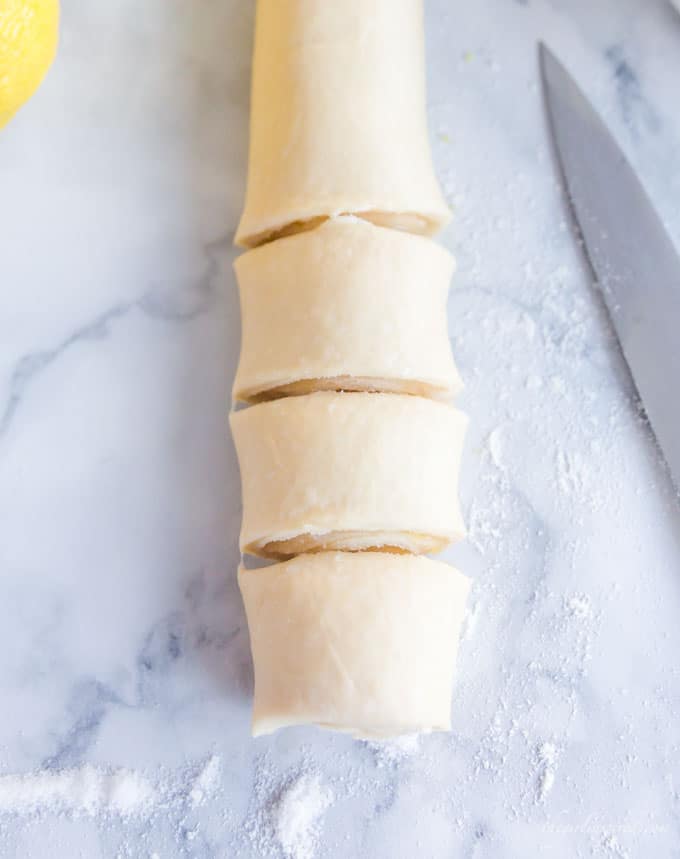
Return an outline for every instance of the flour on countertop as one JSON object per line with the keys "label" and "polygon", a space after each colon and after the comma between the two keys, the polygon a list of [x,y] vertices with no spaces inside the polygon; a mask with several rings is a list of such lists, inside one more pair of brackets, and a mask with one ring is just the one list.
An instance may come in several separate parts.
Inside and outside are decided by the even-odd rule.
{"label": "flour on countertop", "polygon": [[406,734],[389,740],[379,741],[369,741],[367,744],[374,756],[377,767],[388,767],[397,765],[401,763],[406,759],[416,755],[420,750],[420,734]]}
{"label": "flour on countertop", "polygon": [[265,757],[258,764],[255,777],[254,794],[255,807],[243,824],[243,834],[254,855],[262,857],[279,857],[283,855],[287,859],[313,859],[320,844],[323,816],[335,800],[335,793],[322,779],[318,772],[308,766],[281,787],[281,783]]}
{"label": "flour on countertop", "polygon": [[218,756],[212,755],[205,764],[197,776],[189,793],[189,799],[193,807],[203,804],[208,796],[213,792],[219,783],[220,775],[220,760]]}
{"label": "flour on countertop", "polygon": [[99,814],[110,814],[126,817],[142,814],[149,810],[157,799],[156,790],[144,776],[135,771],[120,769],[109,772],[87,764],[79,768],[57,771],[45,770],[24,774],[0,776],[0,813],[19,814],[39,813],[68,814],[75,816],[95,816]]}
{"label": "flour on countertop", "polygon": [[539,766],[539,770],[537,782],[537,798],[539,802],[544,801],[549,792],[552,790],[555,780],[555,766],[557,758],[557,747],[551,742],[545,742],[540,745],[537,750],[537,755]]}
{"label": "flour on countertop", "polygon": [[579,620],[585,621],[592,617],[593,613],[589,597],[585,594],[575,594],[566,599],[566,607],[571,616]]}
{"label": "flour on countertop", "polygon": [[489,434],[487,442],[492,464],[501,469],[504,467],[502,441],[501,431],[500,427],[497,427]]}
{"label": "flour on countertop", "polygon": [[59,770],[45,769],[26,773],[0,775],[0,815],[93,817],[112,816],[127,818],[152,815],[160,810],[174,806],[195,808],[201,805],[219,788],[221,759],[214,754],[198,769],[183,770],[154,779],[138,770],[98,767],[88,763],[76,768]]}
{"label": "flour on countertop", "polygon": [[287,859],[313,859],[322,815],[334,801],[333,792],[322,784],[320,777],[316,774],[303,774],[285,790],[272,810],[273,825],[276,839]]}
{"label": "flour on countertop", "polygon": [[466,641],[472,637],[479,621],[480,613],[480,603],[477,601],[469,605],[467,609],[463,624],[463,628],[461,634],[461,642]]}
{"label": "flour on countertop", "polygon": [[[569,737],[579,717],[580,693],[601,624],[602,591],[595,580],[592,595],[584,593],[583,567],[593,561],[586,555],[593,525],[617,509],[619,497],[627,492],[624,436],[636,430],[625,383],[616,385],[609,337],[598,315],[597,299],[574,271],[561,266],[552,270],[532,258],[510,285],[485,276],[483,231],[494,229],[489,217],[478,211],[472,226],[477,234],[471,251],[469,234],[460,244],[461,265],[451,293],[450,323],[453,350],[468,386],[472,413],[470,459],[477,464],[466,513],[469,546],[477,555],[478,567],[463,632],[459,680],[454,695],[460,714],[454,725],[477,743],[471,783],[503,784],[499,797],[509,819],[531,819],[549,805],[558,777],[558,758],[568,755]],[[483,673],[474,667],[475,656],[488,659],[488,640],[508,653],[494,705],[486,707]],[[480,415],[474,414],[477,401],[489,404]],[[473,715],[463,712],[470,702],[479,710]],[[465,809],[463,788],[455,800]]]}

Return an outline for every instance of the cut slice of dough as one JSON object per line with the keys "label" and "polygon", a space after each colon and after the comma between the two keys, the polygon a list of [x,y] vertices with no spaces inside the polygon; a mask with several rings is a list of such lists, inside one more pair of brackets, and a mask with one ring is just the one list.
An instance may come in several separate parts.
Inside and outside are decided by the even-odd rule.
{"label": "cut slice of dough", "polygon": [[255,671],[253,735],[262,735],[290,725],[311,724],[352,733],[359,737],[388,737],[405,733],[449,730],[451,695],[457,649],[470,581],[451,566],[425,558],[378,553],[362,554],[333,552],[302,556],[260,570],[239,570],[239,582],[246,609]]}
{"label": "cut slice of dough", "polygon": [[234,399],[248,402],[317,390],[351,390],[390,391],[450,399],[462,388],[453,359],[447,332],[446,300],[455,261],[445,249],[424,238],[379,227],[353,217],[330,219],[315,230],[282,239],[243,254],[234,262],[240,290],[242,317],[242,348],[233,391]]}
{"label": "cut slice of dough", "polygon": [[330,549],[360,550],[375,549],[420,553],[436,552],[465,535],[457,494],[459,466],[467,417],[449,405],[414,396],[374,393],[318,393],[270,401],[233,413],[230,419],[240,466],[243,495],[241,551],[282,560],[297,553]]}
{"label": "cut slice of dough", "polygon": [[424,41],[422,0],[265,0],[258,0],[252,78],[249,164],[245,208],[236,234],[236,243],[247,248],[318,224],[324,217],[356,213],[376,223],[421,234],[434,234],[449,218],[450,213],[435,179],[429,145],[425,103]]}

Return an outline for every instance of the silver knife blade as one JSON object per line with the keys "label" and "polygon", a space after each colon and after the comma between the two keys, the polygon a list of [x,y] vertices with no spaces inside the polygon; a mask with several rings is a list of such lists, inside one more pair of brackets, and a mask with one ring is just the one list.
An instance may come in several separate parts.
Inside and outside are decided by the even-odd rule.
{"label": "silver knife blade", "polygon": [[595,275],[637,390],[676,487],[680,490],[680,258],[640,181],[604,123],[566,70],[545,45],[539,44],[541,74],[551,130],[574,216],[581,233],[587,256]]}

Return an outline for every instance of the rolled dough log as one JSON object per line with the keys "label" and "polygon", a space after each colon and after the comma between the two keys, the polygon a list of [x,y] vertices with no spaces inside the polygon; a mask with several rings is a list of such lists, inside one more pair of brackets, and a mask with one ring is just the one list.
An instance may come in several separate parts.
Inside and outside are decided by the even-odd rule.
{"label": "rolled dough log", "polygon": [[422,0],[258,0],[252,78],[249,166],[245,208],[236,234],[236,243],[249,248],[271,238],[318,224],[325,217],[346,213],[360,214],[375,223],[424,234],[434,234],[448,219],[450,213],[435,179],[429,146],[425,104],[424,42]]}
{"label": "rolled dough log", "polygon": [[360,737],[386,737],[406,733],[450,729],[451,692],[460,630],[470,583],[466,577],[447,564],[419,557],[378,553],[360,554],[332,552],[299,556],[287,562],[256,570],[239,569],[239,582],[246,609],[255,671],[253,734],[257,736],[291,725],[312,724],[348,732]]}
{"label": "rolled dough log", "polygon": [[243,498],[243,519],[240,543],[242,551],[279,560],[299,553],[333,549],[361,550],[376,549],[421,553],[436,552],[465,535],[457,494],[459,466],[467,417],[447,404],[412,396],[392,394],[320,392],[266,402],[231,414],[231,423],[240,466]]}
{"label": "rolled dough log", "polygon": [[240,290],[242,317],[242,348],[233,391],[234,399],[249,402],[324,389],[389,391],[450,398],[463,387],[452,357],[447,328],[446,302],[454,261],[448,251],[426,239],[376,226],[352,216],[328,220],[317,229],[282,239],[241,255],[234,263]]}

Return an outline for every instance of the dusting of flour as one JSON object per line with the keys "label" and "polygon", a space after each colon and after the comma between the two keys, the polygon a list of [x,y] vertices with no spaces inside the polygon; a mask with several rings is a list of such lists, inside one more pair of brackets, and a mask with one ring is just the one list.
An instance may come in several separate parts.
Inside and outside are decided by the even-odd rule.
{"label": "dusting of flour", "polygon": [[219,783],[220,777],[220,758],[214,755],[209,758],[196,777],[189,793],[189,798],[191,805],[195,807],[204,804],[207,797],[213,793]]}
{"label": "dusting of flour", "polygon": [[374,756],[376,764],[379,768],[384,767],[390,767],[401,764],[404,760],[417,754],[420,749],[420,735],[416,734],[406,734],[390,740],[378,741],[371,741],[367,743]]}
{"label": "dusting of flour", "polygon": [[47,770],[24,774],[0,776],[0,813],[20,814],[43,813],[64,813],[76,816],[95,816],[99,814],[112,814],[124,817],[142,814],[152,806],[157,796],[155,789],[145,776],[137,772],[123,769],[108,772],[87,764],[79,768],[56,771]]}
{"label": "dusting of flour", "polygon": [[188,764],[173,771],[161,769],[152,773],[135,769],[98,766],[87,763],[77,767],[62,769],[45,768],[23,773],[7,773],[0,775],[0,855],[7,856],[2,839],[4,826],[14,817],[23,828],[51,817],[67,820],[90,819],[101,829],[129,823],[132,843],[123,838],[117,856],[154,856],[153,852],[139,853],[139,836],[133,834],[141,824],[147,834],[157,825],[177,841],[178,845],[194,840],[200,836],[200,821],[194,818],[189,823],[188,818],[221,790],[221,761],[219,756],[213,755],[202,762]]}
{"label": "dusting of flour", "polygon": [[287,787],[272,810],[273,825],[276,839],[287,859],[312,859],[315,851],[321,817],[332,803],[334,798],[332,791],[324,785],[317,774],[304,774]]}
{"label": "dusting of flour", "polygon": [[544,742],[537,748],[537,756],[539,767],[539,771],[537,781],[537,798],[539,802],[543,802],[553,787],[555,782],[555,778],[557,754],[557,747],[551,742]]}
{"label": "dusting of flour", "polygon": [[308,765],[281,784],[280,777],[266,756],[258,762],[255,777],[252,811],[243,823],[242,832],[245,844],[241,845],[240,852],[246,847],[255,855],[262,857],[285,857],[289,859],[313,859],[316,855],[321,842],[324,816],[336,799],[334,791],[314,768]]}

